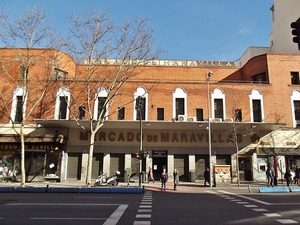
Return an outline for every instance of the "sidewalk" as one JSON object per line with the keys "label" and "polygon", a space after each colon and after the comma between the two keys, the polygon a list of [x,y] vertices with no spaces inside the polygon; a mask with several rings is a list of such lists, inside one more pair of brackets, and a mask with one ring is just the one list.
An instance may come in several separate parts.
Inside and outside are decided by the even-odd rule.
{"label": "sidewalk", "polygon": [[[87,192],[99,192],[104,191],[108,192],[113,190],[114,191],[118,191],[131,192],[136,189],[138,193],[143,190],[161,191],[161,182],[157,181],[154,183],[142,183],[142,187],[140,188],[138,183],[130,183],[128,188],[127,183],[120,182],[118,186],[114,187],[105,186],[99,187],[86,187],[84,181],[74,181],[56,182],[52,182],[47,181],[43,182],[34,182],[26,183],[25,187],[28,189],[36,189],[38,188],[42,191],[54,190],[59,193],[60,189],[63,192],[67,192],[67,190],[74,192],[78,191],[83,190]],[[167,182],[167,192],[182,193],[201,193],[212,190],[223,190],[232,192],[237,193],[259,193],[259,187],[266,187],[266,182],[241,182],[239,186],[235,183],[233,183],[226,185],[214,187],[204,186],[202,181],[198,183],[184,182],[180,182],[178,186],[176,191],[173,190],[173,182]],[[2,182],[0,185],[0,189],[5,190],[4,187],[8,190],[16,189],[20,189],[20,182]]]}

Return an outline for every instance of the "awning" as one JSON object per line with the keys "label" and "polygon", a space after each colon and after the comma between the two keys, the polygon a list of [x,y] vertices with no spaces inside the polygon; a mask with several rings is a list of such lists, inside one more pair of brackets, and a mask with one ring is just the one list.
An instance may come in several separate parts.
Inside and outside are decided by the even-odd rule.
{"label": "awning", "polygon": [[300,130],[298,129],[283,129],[279,130],[275,130],[261,138],[260,139],[256,147],[257,151],[257,153],[262,154],[272,154],[276,153],[278,155],[300,155]]}

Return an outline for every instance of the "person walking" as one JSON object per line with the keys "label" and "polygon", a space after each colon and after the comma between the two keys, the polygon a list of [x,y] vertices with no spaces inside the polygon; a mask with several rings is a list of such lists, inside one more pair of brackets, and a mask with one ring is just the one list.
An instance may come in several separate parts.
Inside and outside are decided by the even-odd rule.
{"label": "person walking", "polygon": [[204,172],[204,186],[206,186],[207,181],[209,186],[210,184],[210,174],[209,167],[206,167],[205,171]]}
{"label": "person walking", "polygon": [[173,173],[174,181],[174,191],[178,190],[177,189],[177,187],[179,183],[179,171],[176,169],[175,168]]}
{"label": "person walking", "polygon": [[163,168],[163,171],[161,175],[161,189],[162,191],[166,191],[166,183],[168,179],[168,175],[165,168],[164,170]]}
{"label": "person walking", "polygon": [[274,186],[274,180],[275,174],[271,167],[269,166],[266,172],[266,174],[268,182],[268,187],[272,186],[273,188]]}
{"label": "person walking", "polygon": [[300,169],[297,165],[295,172],[295,176],[297,186],[298,185],[300,185]]}
{"label": "person walking", "polygon": [[285,175],[284,176],[285,180],[286,179],[287,186],[289,186],[291,182],[292,179],[291,170],[289,167],[286,171]]}
{"label": "person walking", "polygon": [[151,167],[149,167],[148,176],[148,182],[152,182],[155,183],[153,176],[153,172]]}

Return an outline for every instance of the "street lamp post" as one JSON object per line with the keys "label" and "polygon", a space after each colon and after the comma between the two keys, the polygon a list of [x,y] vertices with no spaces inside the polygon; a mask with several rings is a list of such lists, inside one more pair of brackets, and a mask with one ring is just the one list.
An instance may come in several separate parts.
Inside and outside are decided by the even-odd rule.
{"label": "street lamp post", "polygon": [[137,111],[139,116],[140,130],[140,137],[139,154],[140,155],[139,162],[139,187],[143,186],[142,185],[142,169],[143,151],[143,147],[142,136],[143,138],[142,129],[142,110],[143,106],[142,97],[140,96],[138,96],[136,100],[136,104],[135,108]]}
{"label": "street lamp post", "polygon": [[211,130],[210,113],[210,90],[209,86],[210,78],[213,74],[213,72],[209,71],[207,75],[206,81],[207,83],[207,88],[208,108],[208,138],[209,156],[209,176],[210,178],[209,183],[211,189],[212,187],[212,180],[213,182],[212,175],[212,157],[211,140]]}

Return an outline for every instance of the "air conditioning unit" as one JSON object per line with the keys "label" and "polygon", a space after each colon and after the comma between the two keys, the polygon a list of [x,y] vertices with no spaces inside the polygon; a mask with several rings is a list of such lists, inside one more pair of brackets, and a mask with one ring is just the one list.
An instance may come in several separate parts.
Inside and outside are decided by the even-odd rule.
{"label": "air conditioning unit", "polygon": [[215,118],[211,121],[216,122],[222,122],[222,118]]}
{"label": "air conditioning unit", "polygon": [[231,118],[227,118],[223,121],[226,122],[233,122],[233,119]]}
{"label": "air conditioning unit", "polygon": [[187,119],[185,115],[178,115],[178,121],[183,122],[183,121],[187,121]]}
{"label": "air conditioning unit", "polygon": [[196,121],[196,117],[188,117],[187,121],[190,122],[195,122]]}

